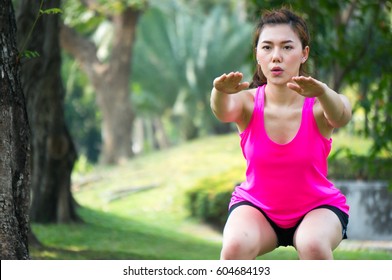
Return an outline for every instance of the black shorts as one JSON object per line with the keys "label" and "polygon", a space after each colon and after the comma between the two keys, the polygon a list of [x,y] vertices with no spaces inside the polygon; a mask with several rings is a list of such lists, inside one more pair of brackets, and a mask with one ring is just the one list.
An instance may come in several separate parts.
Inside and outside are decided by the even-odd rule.
{"label": "black shorts", "polygon": [[[273,222],[263,210],[251,203],[247,201],[242,201],[231,206],[229,210],[229,215],[236,208],[242,205],[246,205],[251,206],[259,210],[263,214],[270,224],[274,230],[276,234],[278,239],[278,243],[277,247],[282,246],[293,246],[293,240],[294,234],[296,230],[302,221],[303,217],[294,227],[288,228],[282,228],[278,226],[275,222]],[[349,219],[348,215],[338,208],[333,206],[327,205],[322,205],[312,209],[324,208],[328,209],[335,213],[338,217],[342,225],[342,238],[347,240],[347,227]]]}

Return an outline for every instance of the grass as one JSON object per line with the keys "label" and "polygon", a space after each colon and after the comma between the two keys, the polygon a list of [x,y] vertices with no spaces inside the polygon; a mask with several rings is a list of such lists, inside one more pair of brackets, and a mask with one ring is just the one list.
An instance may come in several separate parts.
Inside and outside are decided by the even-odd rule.
{"label": "grass", "polygon": [[[219,173],[234,167],[246,168],[239,146],[239,140],[237,134],[200,139],[170,149],[137,157],[119,166],[96,166],[87,174],[75,174],[73,178],[74,184],[73,195],[79,204],[78,213],[84,222],[80,224],[58,225],[50,225],[32,224],[32,230],[43,244],[43,248],[31,247],[32,259],[80,260],[84,259],[93,260],[148,259],[165,260],[209,260],[218,259],[221,245],[221,233],[191,218],[185,206],[184,193],[201,178]],[[338,249],[335,252],[335,259],[392,259],[392,253],[380,251],[346,251]],[[260,258],[264,259],[298,259],[295,250],[291,248],[280,248]],[[362,152],[365,144],[361,143],[360,147]],[[345,140],[336,140],[335,143],[343,142]]]}

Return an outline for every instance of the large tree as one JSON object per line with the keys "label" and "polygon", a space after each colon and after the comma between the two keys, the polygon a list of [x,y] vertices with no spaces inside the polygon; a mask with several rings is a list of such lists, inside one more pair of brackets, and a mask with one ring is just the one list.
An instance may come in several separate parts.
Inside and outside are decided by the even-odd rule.
{"label": "large tree", "polygon": [[102,138],[103,142],[102,155],[102,161],[105,163],[117,163],[132,156],[132,128],[134,119],[134,115],[130,100],[130,85],[129,87],[131,69],[132,51],[135,38],[135,32],[138,20],[140,15],[144,9],[145,1],[141,0],[137,1],[112,1],[105,3],[101,1],[89,0],[82,1],[86,8],[96,15],[96,18],[101,18],[112,25],[113,29],[112,43],[109,57],[103,58],[99,56],[97,46],[91,39],[90,34],[86,34],[79,32],[75,29],[65,24],[61,30],[61,44],[63,48],[75,58],[86,73],[96,93],[97,99],[97,103],[101,111],[103,120],[102,127]]}
{"label": "large tree", "polygon": [[[48,11],[55,8],[60,8],[61,0],[39,1],[20,0],[18,10],[18,39],[20,47],[39,53],[39,57],[25,61],[22,68],[22,78],[23,90],[26,97],[29,119],[32,130],[32,200],[30,212],[31,221],[43,223],[61,222],[69,222],[78,220],[75,209],[74,201],[71,192],[71,175],[76,156],[74,145],[64,119],[64,89],[61,76],[61,56],[59,39],[60,15],[54,14],[42,15],[42,11]],[[28,36],[32,29],[31,37]]]}
{"label": "large tree", "polygon": [[0,0],[0,112],[1,116],[0,121],[0,230],[0,259],[29,259],[28,238],[29,221],[28,217],[30,185],[29,150],[30,150],[29,137],[29,128],[24,96],[22,90],[20,79],[20,66],[18,58],[18,51],[16,45],[16,25],[15,16],[11,0]]}

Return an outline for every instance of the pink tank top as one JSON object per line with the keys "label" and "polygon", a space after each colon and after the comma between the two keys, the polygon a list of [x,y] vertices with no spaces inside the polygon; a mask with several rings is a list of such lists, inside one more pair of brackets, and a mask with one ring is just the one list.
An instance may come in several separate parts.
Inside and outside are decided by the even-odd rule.
{"label": "pink tank top", "polygon": [[248,201],[260,208],[279,226],[283,228],[289,228],[295,226],[306,213],[319,206],[324,205],[334,206],[348,214],[349,207],[346,203],[346,198],[327,178],[327,158],[331,149],[332,139],[326,139],[319,131],[313,112],[313,105],[316,98],[306,98],[302,110],[302,115],[300,127],[294,138],[288,144],[279,144],[271,140],[266,132],[264,124],[264,116],[265,84],[257,89],[253,113],[247,128],[240,135],[242,151],[247,163],[246,179],[243,183],[235,188],[229,206],[242,201]]}

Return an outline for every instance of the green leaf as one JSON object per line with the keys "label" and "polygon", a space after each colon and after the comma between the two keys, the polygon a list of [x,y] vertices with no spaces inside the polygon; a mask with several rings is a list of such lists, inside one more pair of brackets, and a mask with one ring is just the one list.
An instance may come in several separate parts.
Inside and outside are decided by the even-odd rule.
{"label": "green leaf", "polygon": [[30,59],[39,57],[41,55],[36,51],[34,51],[26,50],[22,52],[21,55],[22,58],[26,58]]}
{"label": "green leaf", "polygon": [[50,8],[52,9],[40,10],[40,15],[45,14],[60,14],[64,12],[61,9],[57,8]]}

